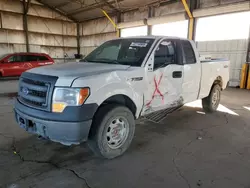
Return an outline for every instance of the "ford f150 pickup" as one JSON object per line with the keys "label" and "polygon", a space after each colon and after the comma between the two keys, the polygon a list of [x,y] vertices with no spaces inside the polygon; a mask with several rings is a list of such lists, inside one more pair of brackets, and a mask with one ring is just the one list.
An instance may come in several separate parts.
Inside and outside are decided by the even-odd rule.
{"label": "ford f150 pickup", "polygon": [[27,131],[59,143],[66,145],[79,144],[86,141],[92,150],[100,156],[111,159],[122,154],[127,150],[133,139],[135,130],[135,120],[143,116],[150,116],[155,113],[171,112],[187,103],[201,98],[204,111],[215,112],[220,102],[221,91],[226,88],[229,78],[229,62],[225,60],[219,60],[215,59],[200,61],[199,54],[193,41],[178,38],[150,36],[151,37],[124,38],[117,39],[106,42],[92,52],[78,63],[68,63],[32,69],[22,74],[20,78],[18,96],[15,103],[15,114],[17,123]]}

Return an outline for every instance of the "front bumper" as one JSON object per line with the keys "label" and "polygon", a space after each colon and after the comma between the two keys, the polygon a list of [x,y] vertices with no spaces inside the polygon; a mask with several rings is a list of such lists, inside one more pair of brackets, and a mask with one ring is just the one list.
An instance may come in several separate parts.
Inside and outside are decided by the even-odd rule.
{"label": "front bumper", "polygon": [[52,141],[62,143],[60,144],[66,145],[79,144],[87,140],[92,122],[92,118],[87,120],[83,120],[77,121],[77,119],[74,121],[70,120],[68,122],[64,120],[66,119],[58,120],[58,118],[52,119],[47,119],[38,117],[45,112],[38,110],[37,109],[35,114],[29,114],[33,111],[28,107],[19,102],[17,98],[15,105],[15,114],[16,120],[20,127],[25,129],[26,131],[31,133],[36,134]]}

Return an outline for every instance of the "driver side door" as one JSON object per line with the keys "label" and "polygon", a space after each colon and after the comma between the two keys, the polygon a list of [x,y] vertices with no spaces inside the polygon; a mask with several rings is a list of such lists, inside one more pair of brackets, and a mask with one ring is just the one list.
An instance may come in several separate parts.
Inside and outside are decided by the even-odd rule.
{"label": "driver side door", "polygon": [[[144,97],[144,105],[143,114],[147,114],[164,109],[172,109],[183,105],[182,93],[183,73],[184,68],[182,62],[182,57],[180,53],[180,40],[170,39],[165,39],[160,41],[158,45],[153,53],[153,72],[151,67],[146,65],[146,80],[148,87]],[[152,63],[148,62],[149,66]]]}

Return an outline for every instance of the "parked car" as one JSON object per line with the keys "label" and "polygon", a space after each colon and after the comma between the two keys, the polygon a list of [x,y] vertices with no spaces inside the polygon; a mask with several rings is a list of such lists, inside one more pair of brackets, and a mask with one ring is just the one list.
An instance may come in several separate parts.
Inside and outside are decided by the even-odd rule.
{"label": "parked car", "polygon": [[43,53],[15,53],[11,54],[7,54],[0,56],[0,76],[2,77],[15,76],[19,76],[24,72],[30,69],[41,66],[54,64],[54,60],[48,55]]}
{"label": "parked car", "polygon": [[67,145],[78,144],[87,140],[90,147],[96,154],[109,159],[123,154],[128,148],[134,136],[135,128],[135,120],[143,116],[150,118],[156,118],[164,112],[164,115],[177,109],[186,103],[201,99],[204,110],[208,112],[215,112],[220,102],[221,91],[226,88],[229,78],[229,61],[212,59],[200,62],[199,55],[194,42],[186,39],[166,37],[140,37],[136,38],[125,38],[112,40],[105,43],[92,52],[79,63],[62,64],[33,69],[22,74],[19,85],[20,85],[18,96],[15,105],[16,122],[27,131],[41,136],[47,139]]}

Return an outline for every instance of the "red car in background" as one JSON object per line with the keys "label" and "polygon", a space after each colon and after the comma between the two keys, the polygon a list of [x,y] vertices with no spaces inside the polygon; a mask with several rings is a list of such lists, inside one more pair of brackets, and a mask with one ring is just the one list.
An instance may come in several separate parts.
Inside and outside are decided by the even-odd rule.
{"label": "red car in background", "polygon": [[9,54],[1,55],[0,58],[0,77],[15,76],[19,76],[24,72],[30,69],[37,67],[54,64],[54,60],[48,55],[43,53],[12,53],[14,54]]}

